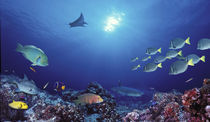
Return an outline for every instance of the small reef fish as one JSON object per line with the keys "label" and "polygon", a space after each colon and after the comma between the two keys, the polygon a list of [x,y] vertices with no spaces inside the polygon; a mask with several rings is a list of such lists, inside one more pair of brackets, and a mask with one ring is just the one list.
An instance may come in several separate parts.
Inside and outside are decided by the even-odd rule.
{"label": "small reef fish", "polygon": [[55,89],[54,90],[59,92],[65,90],[65,84],[62,82],[56,82],[55,85]]}
{"label": "small reef fish", "polygon": [[193,66],[194,66],[193,61],[191,58],[188,62],[186,61],[179,60],[171,64],[170,68],[169,75],[175,75],[180,74],[186,71],[188,67],[188,65]]}
{"label": "small reef fish", "polygon": [[145,65],[143,71],[146,72],[151,72],[155,71],[158,67],[161,68],[162,68],[162,63],[157,64],[153,63],[149,63]]}
{"label": "small reef fish", "polygon": [[146,54],[149,55],[154,55],[158,52],[161,53],[161,48],[157,49],[158,48],[147,48],[146,50]]}
{"label": "small reef fish", "polygon": [[202,39],[200,39],[197,44],[197,49],[200,50],[205,50],[210,49],[210,39],[204,38]]}
{"label": "small reef fish", "polygon": [[148,57],[144,57],[142,60],[142,61],[146,61],[152,58],[150,57],[152,56],[146,56]]}
{"label": "small reef fish", "polygon": [[138,70],[137,69],[141,66],[139,65],[135,66],[132,68],[132,71]]}
{"label": "small reef fish", "polygon": [[131,62],[134,62],[138,60],[140,58],[136,57],[132,59],[131,58]]}
{"label": "small reef fish", "polygon": [[154,58],[154,62],[157,63],[161,63],[165,61],[166,59],[166,57],[164,56],[157,56]]}
{"label": "small reef fish", "polygon": [[179,56],[177,55],[182,56],[182,51],[181,50],[178,52],[174,50],[171,50],[166,53],[166,57],[167,59],[171,59],[176,57]]}
{"label": "small reef fish", "polygon": [[13,102],[9,104],[9,108],[10,107],[14,109],[28,109],[28,105],[25,103],[21,101],[17,101],[13,100]]}
{"label": "small reef fish", "polygon": [[44,85],[43,89],[44,89],[48,86],[49,82],[48,82]]}
{"label": "small reef fish", "polygon": [[170,45],[169,49],[180,49],[184,47],[185,43],[189,45],[190,45],[190,37],[189,37],[185,40],[181,38],[176,38],[170,41]]}
{"label": "small reef fish", "polygon": [[78,104],[83,105],[88,104],[99,103],[103,102],[103,98],[102,100],[101,96],[91,93],[87,93],[83,94],[77,97],[78,99],[72,101],[77,105],[80,105]]}
{"label": "small reef fish", "polygon": [[185,81],[187,83],[193,80],[193,78],[191,78]]}
{"label": "small reef fish", "polygon": [[33,72],[37,72],[36,71],[34,68],[30,67],[30,68]]}
{"label": "small reef fish", "polygon": [[141,91],[137,89],[123,86],[117,86],[119,87],[114,87],[110,89],[115,92],[124,96],[139,97],[143,95],[144,93]]}
{"label": "small reef fish", "polygon": [[32,45],[26,45],[24,46],[18,43],[17,46],[16,51],[22,53],[24,57],[30,61],[31,63],[32,61],[32,66],[48,66],[48,58],[44,52],[39,48],[36,47]]}
{"label": "small reef fish", "polygon": [[205,56],[200,57],[195,54],[191,54],[187,56],[186,56],[185,60],[188,61],[191,59],[193,60],[193,64],[197,64],[200,60],[204,62],[205,62]]}

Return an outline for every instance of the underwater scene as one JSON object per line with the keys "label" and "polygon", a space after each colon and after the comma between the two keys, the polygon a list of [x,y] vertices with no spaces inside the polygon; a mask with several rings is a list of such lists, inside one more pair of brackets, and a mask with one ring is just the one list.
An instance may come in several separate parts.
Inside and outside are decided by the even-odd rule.
{"label": "underwater scene", "polygon": [[210,118],[210,0],[204,0],[105,0],[64,0],[60,1],[56,0],[0,0],[1,54],[0,95],[0,121],[25,122],[209,122]]}

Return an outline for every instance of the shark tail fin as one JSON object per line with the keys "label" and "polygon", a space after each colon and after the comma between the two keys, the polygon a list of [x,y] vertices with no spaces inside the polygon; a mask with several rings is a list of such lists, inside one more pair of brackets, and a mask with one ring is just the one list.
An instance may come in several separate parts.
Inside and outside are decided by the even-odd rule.
{"label": "shark tail fin", "polygon": [[160,49],[159,47],[158,52],[161,53],[161,48]]}
{"label": "shark tail fin", "polygon": [[158,63],[160,64],[156,65],[160,68],[162,68],[162,63]]}
{"label": "shark tail fin", "polygon": [[19,42],[17,45],[16,51],[19,52],[23,52],[23,47]]}
{"label": "shark tail fin", "polygon": [[182,51],[181,49],[178,53],[179,56],[182,56]]}
{"label": "shark tail fin", "polygon": [[193,59],[190,59],[187,63],[188,65],[193,66],[194,66]]}
{"label": "shark tail fin", "polygon": [[190,37],[189,37],[185,40],[185,44],[186,42],[189,46],[191,44],[190,41]]}
{"label": "shark tail fin", "polygon": [[203,56],[199,59],[204,62],[205,62],[205,56]]}

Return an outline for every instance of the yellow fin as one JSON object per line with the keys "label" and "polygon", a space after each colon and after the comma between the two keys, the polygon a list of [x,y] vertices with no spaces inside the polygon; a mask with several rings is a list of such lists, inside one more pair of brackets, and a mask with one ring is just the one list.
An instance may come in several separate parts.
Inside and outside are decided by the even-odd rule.
{"label": "yellow fin", "polygon": [[186,43],[190,45],[191,44],[190,41],[190,37],[189,37],[185,40],[185,44]]}
{"label": "yellow fin", "polygon": [[203,56],[199,59],[204,62],[205,62],[205,56]]}
{"label": "yellow fin", "polygon": [[161,48],[160,49],[159,47],[158,52],[161,53]]}
{"label": "yellow fin", "polygon": [[158,63],[160,64],[156,65],[160,68],[162,68],[162,63]]}
{"label": "yellow fin", "polygon": [[137,65],[137,67],[140,67],[140,65]]}
{"label": "yellow fin", "polygon": [[182,51],[181,49],[178,53],[179,56],[182,56]]}
{"label": "yellow fin", "polygon": [[150,59],[151,59],[151,56],[147,57]]}
{"label": "yellow fin", "polygon": [[165,57],[168,59],[173,59],[170,57]]}
{"label": "yellow fin", "polygon": [[188,65],[193,66],[194,66],[193,59],[190,59],[187,63]]}

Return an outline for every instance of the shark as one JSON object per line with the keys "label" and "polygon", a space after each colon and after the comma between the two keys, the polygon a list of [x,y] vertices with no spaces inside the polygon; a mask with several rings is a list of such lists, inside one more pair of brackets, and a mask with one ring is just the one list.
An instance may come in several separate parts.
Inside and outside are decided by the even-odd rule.
{"label": "shark", "polygon": [[79,18],[78,18],[74,21],[70,23],[69,24],[70,27],[86,27],[84,26],[88,24],[88,23],[84,21],[84,17],[82,13],[81,13]]}
{"label": "shark", "polygon": [[119,85],[118,87],[114,87],[110,89],[115,92],[124,96],[139,97],[143,95],[144,93],[141,91],[137,89],[129,87]]}
{"label": "shark", "polygon": [[27,94],[34,95],[38,94],[39,92],[39,90],[36,85],[34,81],[33,80],[29,80],[25,74],[24,73],[24,78],[22,79],[16,77],[12,75],[13,76],[6,75],[2,75],[1,77],[1,81],[4,82],[8,82],[16,84],[17,88],[15,92],[23,92]]}

